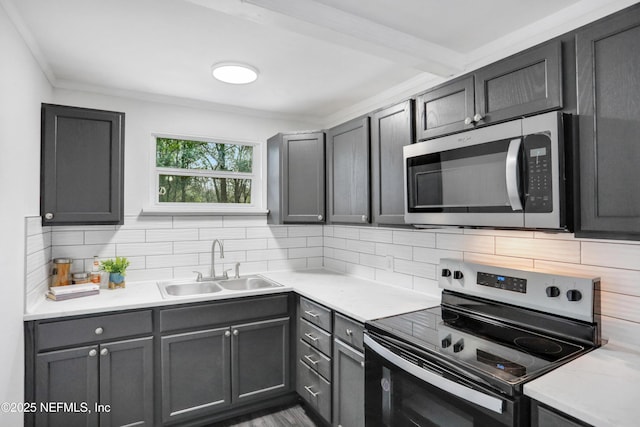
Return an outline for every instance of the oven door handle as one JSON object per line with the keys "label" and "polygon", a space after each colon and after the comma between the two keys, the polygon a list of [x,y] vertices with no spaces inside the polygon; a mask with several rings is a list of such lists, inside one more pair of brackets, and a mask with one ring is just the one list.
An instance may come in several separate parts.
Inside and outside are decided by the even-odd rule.
{"label": "oven door handle", "polygon": [[519,138],[510,141],[506,159],[506,186],[509,202],[513,211],[523,210],[521,197],[518,184],[519,174],[518,170],[519,162],[519,156],[522,140]]}
{"label": "oven door handle", "polygon": [[500,399],[470,388],[453,381],[447,379],[429,370],[419,367],[397,355],[378,343],[365,333],[364,338],[364,343],[373,351],[381,357],[397,366],[403,370],[436,387],[455,396],[499,414],[503,414],[503,401]]}

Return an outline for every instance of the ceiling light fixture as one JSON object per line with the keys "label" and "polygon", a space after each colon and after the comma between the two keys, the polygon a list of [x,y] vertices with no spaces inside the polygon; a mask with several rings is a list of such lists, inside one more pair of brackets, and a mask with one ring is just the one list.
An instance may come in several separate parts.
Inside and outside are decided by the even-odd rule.
{"label": "ceiling light fixture", "polygon": [[228,62],[225,62],[212,65],[212,73],[213,77],[222,82],[233,84],[247,84],[256,80],[258,76],[258,70],[251,66],[245,64]]}

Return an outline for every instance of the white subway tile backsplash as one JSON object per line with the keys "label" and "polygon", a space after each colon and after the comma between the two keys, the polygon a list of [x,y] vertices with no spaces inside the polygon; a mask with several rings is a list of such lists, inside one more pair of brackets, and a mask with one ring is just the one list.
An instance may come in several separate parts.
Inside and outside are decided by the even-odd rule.
{"label": "white subway tile backsplash", "polygon": [[284,238],[288,236],[288,228],[283,226],[268,226],[266,227],[253,227],[247,229],[247,237],[252,238]]}
{"label": "white subway tile backsplash", "polygon": [[[154,268],[156,269],[134,270],[127,270],[126,281],[150,281],[165,280],[169,280],[173,278],[173,268]],[[100,292],[117,292],[117,290],[109,290],[107,289]]]}
{"label": "white subway tile backsplash", "polygon": [[173,228],[211,228],[222,227],[223,221],[221,216],[173,216]]}
{"label": "white subway tile backsplash", "polygon": [[322,257],[323,253],[322,247],[306,247],[304,248],[292,248],[288,249],[288,259],[297,258]]}
{"label": "white subway tile backsplash", "polygon": [[468,235],[464,234],[460,235],[452,234],[438,234],[436,240],[436,248],[441,249],[470,252],[486,253],[491,254],[495,253],[494,236],[474,235]]}
{"label": "white subway tile backsplash", "polygon": [[183,254],[177,255],[173,254],[171,255],[156,255],[146,256],[146,268],[150,269],[154,269],[172,267],[191,265],[197,265],[199,260],[197,254]]}
{"label": "white subway tile backsplash", "polygon": [[225,247],[225,251],[254,250],[267,249],[267,239],[247,239],[243,240],[225,240],[224,245]]}
{"label": "white subway tile backsplash", "polygon": [[25,250],[27,255],[40,251],[46,248],[51,246],[52,241],[50,232],[43,232],[45,233],[32,235],[26,238]]}
{"label": "white subway tile backsplash", "polygon": [[126,229],[122,230],[93,230],[84,232],[85,244],[95,244],[118,243],[144,243],[146,236],[145,230],[133,230]]}
{"label": "white subway tile backsplash", "polygon": [[67,245],[81,245],[85,243],[84,238],[84,231],[53,231],[51,234],[52,241],[52,245],[56,246]]}
{"label": "white subway tile backsplash", "polygon": [[266,216],[223,216],[223,227],[256,227],[267,226]]}
{"label": "white subway tile backsplash", "polygon": [[[215,259],[216,265],[220,263],[228,263],[243,262],[247,260],[246,251],[225,251],[225,257],[221,258],[219,252],[216,252]],[[204,265],[211,265],[211,253],[199,253],[199,264]]]}
{"label": "white subway tile backsplash", "polygon": [[346,242],[346,250],[370,254],[376,254],[376,242],[365,241],[353,240],[348,239]]}
{"label": "white subway tile backsplash", "polygon": [[436,265],[419,262],[400,259],[394,259],[394,271],[399,273],[403,273],[408,275],[420,277],[428,279],[436,279]]}
{"label": "white subway tile backsplash", "polygon": [[328,237],[334,237],[334,227],[330,225],[325,225],[327,226],[323,226],[323,236]]}
{"label": "white subway tile backsplash", "polygon": [[212,245],[212,241],[202,240],[196,241],[181,241],[173,243],[173,254],[194,253],[211,253]]}
{"label": "white subway tile backsplash", "polygon": [[125,216],[123,225],[115,227],[119,230],[128,229],[148,229],[171,228],[173,227],[173,218],[170,216]]}
{"label": "white subway tile backsplash", "polygon": [[575,241],[536,239],[526,239],[506,237],[495,237],[495,243],[496,249],[495,254],[514,257],[528,258],[575,263],[580,263],[580,241]]}
{"label": "white subway tile backsplash", "polygon": [[346,271],[346,264],[344,261],[336,259],[330,258],[324,260],[324,267],[331,270],[338,272],[345,273]]}
{"label": "white subway tile backsplash", "polygon": [[359,239],[360,237],[359,231],[359,227],[333,226],[333,237],[347,239]]}
{"label": "white subway tile backsplash", "polygon": [[413,287],[413,276],[396,272],[390,272],[385,270],[375,269],[375,280],[394,286],[403,288],[412,289]]}
{"label": "white subway tile backsplash", "polygon": [[307,262],[306,258],[301,258],[299,259],[277,260],[273,260],[267,261],[268,265],[268,271],[296,270],[307,269]]}
{"label": "white subway tile backsplash", "polygon": [[640,297],[619,294],[605,291],[606,292],[601,292],[601,312],[610,316],[638,323],[640,323],[640,310],[637,308],[640,307]]}
{"label": "white subway tile backsplash", "polygon": [[362,228],[360,231],[360,240],[377,242],[382,243],[393,243],[393,231],[388,229]]}
{"label": "white subway tile backsplash", "polygon": [[51,247],[33,253],[26,256],[26,261],[25,265],[26,273],[30,273],[37,269],[42,268],[48,265],[51,259]]}
{"label": "white subway tile backsplash", "polygon": [[315,237],[307,237],[307,245],[308,247],[317,246],[323,246],[324,239],[322,236],[319,236]]}
{"label": "white subway tile backsplash", "polygon": [[250,250],[246,251],[246,261],[263,261],[274,260],[287,259],[288,255],[287,249],[267,249],[263,250]]}
{"label": "white subway tile backsplash", "polygon": [[359,259],[359,263],[363,265],[368,266],[375,268],[384,268],[386,265],[386,258],[381,256],[366,254],[361,253]]}
{"label": "white subway tile backsplash", "polygon": [[393,231],[393,235],[392,239],[394,244],[413,246],[425,247],[429,247],[434,248],[436,235],[435,233],[426,232],[418,230],[404,231],[399,230],[397,231]]}
{"label": "white subway tile backsplash", "polygon": [[322,268],[324,264],[322,263],[324,262],[323,257],[309,257],[311,258],[307,258],[307,268],[312,269]]}
{"label": "white subway tile backsplash", "polygon": [[[258,261],[256,262],[250,262],[242,263],[240,267],[240,274],[241,276],[249,274],[261,273],[268,270],[268,261]],[[231,266],[227,268],[231,268]]]}
{"label": "white subway tile backsplash", "polygon": [[307,246],[307,239],[304,237],[297,237],[293,238],[285,238],[267,239],[267,246],[269,249],[286,248],[299,248]]}
{"label": "white subway tile backsplash", "polygon": [[42,227],[42,220],[40,216],[35,217],[25,217],[25,232],[26,236],[29,236],[38,234],[42,234],[46,231],[50,231],[48,226]]}
{"label": "white subway tile backsplash", "polygon": [[191,241],[198,240],[199,236],[198,229],[148,229],[146,232],[146,242],[163,242],[186,241]]}
{"label": "white subway tile backsplash", "polygon": [[439,288],[438,281],[433,279],[428,279],[420,277],[413,277],[413,289],[416,291],[425,293],[433,296],[439,298],[441,294],[441,289]]}
{"label": "white subway tile backsplash", "polygon": [[322,226],[318,225],[309,225],[305,226],[288,226],[288,237],[303,237],[322,236],[323,234],[322,230]]}
{"label": "white subway tile backsplash", "polygon": [[604,243],[586,242],[582,242],[582,263],[587,265],[604,266],[632,269],[640,269],[640,245]]}
{"label": "white subway tile backsplash", "polygon": [[199,240],[205,240],[212,241],[216,239],[222,240],[235,239],[244,239],[248,237],[252,238],[253,236],[247,234],[247,230],[244,228],[240,228],[232,227],[228,228],[224,228],[204,229],[199,229]]}
{"label": "white subway tile backsplash", "polygon": [[365,266],[351,263],[346,263],[346,268],[345,272],[350,275],[360,277],[371,280],[375,280],[375,276],[376,272],[375,268]]}
{"label": "white subway tile backsplash", "polygon": [[509,268],[517,269],[532,270],[534,267],[534,263],[533,259],[512,257],[496,255],[476,253],[469,252],[464,254],[464,261],[478,264],[482,264],[498,266]]}
{"label": "white subway tile backsplash", "polygon": [[75,259],[80,259],[93,258],[93,256],[98,256],[101,258],[112,258],[116,256],[116,244],[101,244],[99,245],[85,245],[63,246],[52,246],[52,258],[56,258],[67,257]]}
{"label": "white subway tile backsplash", "polygon": [[382,256],[392,256],[396,258],[411,260],[413,257],[413,248],[410,246],[396,244],[380,243],[375,243],[375,254]]}
{"label": "white subway tile backsplash", "polygon": [[463,252],[459,251],[453,251],[438,249],[417,247],[413,247],[413,260],[415,261],[427,263],[432,264],[439,264],[442,258],[458,259],[463,260]]}
{"label": "white subway tile backsplash", "polygon": [[346,239],[342,238],[330,237],[324,237],[324,246],[326,247],[340,249],[345,249],[346,247]]}
{"label": "white subway tile backsplash", "polygon": [[340,249],[333,249],[333,258],[344,261],[348,263],[352,263],[356,264],[360,262],[360,257],[359,253]]}
{"label": "white subway tile backsplash", "polygon": [[[173,242],[158,242],[156,243],[124,243],[116,245],[116,255],[120,257],[159,255],[169,255],[173,253]],[[103,255],[99,254],[97,255],[101,256]]]}

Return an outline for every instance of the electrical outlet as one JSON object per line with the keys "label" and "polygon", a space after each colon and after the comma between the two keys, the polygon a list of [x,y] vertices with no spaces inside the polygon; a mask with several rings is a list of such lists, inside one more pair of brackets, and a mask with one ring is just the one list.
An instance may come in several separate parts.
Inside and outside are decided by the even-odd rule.
{"label": "electrical outlet", "polygon": [[387,255],[386,258],[386,270],[389,271],[393,271],[394,267],[394,257],[391,255]]}

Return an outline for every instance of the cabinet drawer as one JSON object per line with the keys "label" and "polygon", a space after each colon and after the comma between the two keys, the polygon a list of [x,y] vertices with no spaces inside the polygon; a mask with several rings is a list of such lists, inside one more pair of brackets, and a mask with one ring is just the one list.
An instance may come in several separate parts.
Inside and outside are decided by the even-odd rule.
{"label": "cabinet drawer", "polygon": [[331,354],[331,343],[332,339],[330,334],[303,319],[299,319],[298,325],[299,337],[304,341],[313,347],[321,351],[328,356]]}
{"label": "cabinet drawer", "polygon": [[331,359],[302,340],[298,340],[298,359],[306,364],[321,375],[327,380],[331,380]]}
{"label": "cabinet drawer", "polygon": [[39,351],[54,348],[58,348],[92,342],[109,340],[132,336],[152,333],[152,310],[140,311],[109,315],[89,317],[70,320],[65,320],[39,324],[37,328],[37,347]]}
{"label": "cabinet drawer", "polygon": [[304,298],[300,298],[299,311],[299,316],[318,326],[328,332],[332,333],[331,312],[332,311],[316,303]]}
{"label": "cabinet drawer", "polygon": [[363,334],[364,326],[360,323],[336,313],[334,318],[335,320],[335,325],[334,336],[344,342],[349,344],[353,347],[362,351],[363,349]]}
{"label": "cabinet drawer", "polygon": [[298,360],[297,379],[297,390],[299,395],[306,401],[329,423],[331,419],[331,388],[330,383],[323,378],[302,362]]}
{"label": "cabinet drawer", "polygon": [[277,295],[268,297],[220,302],[202,305],[181,307],[162,310],[160,314],[160,331],[164,332],[209,327],[222,324],[226,325],[241,321],[245,322],[249,320],[288,314],[288,295]]}

